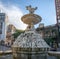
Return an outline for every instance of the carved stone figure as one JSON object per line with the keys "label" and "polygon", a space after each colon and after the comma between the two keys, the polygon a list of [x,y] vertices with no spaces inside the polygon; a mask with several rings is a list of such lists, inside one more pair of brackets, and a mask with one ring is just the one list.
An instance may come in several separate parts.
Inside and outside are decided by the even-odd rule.
{"label": "carved stone figure", "polygon": [[34,12],[37,8],[38,7],[32,8],[31,6],[30,4],[30,6],[26,6],[26,9],[29,10],[30,14],[33,14]]}

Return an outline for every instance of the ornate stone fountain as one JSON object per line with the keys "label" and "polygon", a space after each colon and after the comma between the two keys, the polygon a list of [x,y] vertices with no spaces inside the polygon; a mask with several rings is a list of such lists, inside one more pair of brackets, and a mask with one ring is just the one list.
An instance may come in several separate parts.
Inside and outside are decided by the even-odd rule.
{"label": "ornate stone fountain", "polygon": [[[18,36],[15,42],[13,43],[12,50],[13,50],[13,56],[14,56],[14,58],[17,58],[17,59],[21,58],[22,59],[24,57],[24,59],[32,59],[32,55],[37,55],[37,54],[45,54],[50,48],[47,43],[44,41],[44,39],[43,39],[41,34],[39,34],[35,30],[34,25],[38,23],[43,19],[39,16],[35,14],[34,14],[34,12],[37,9],[37,7],[36,8],[32,8],[31,6],[28,6],[26,7],[28,11],[29,10],[30,13],[25,15],[21,19],[26,24],[28,24],[28,26],[25,32]],[[22,58],[21,57],[22,57]]]}

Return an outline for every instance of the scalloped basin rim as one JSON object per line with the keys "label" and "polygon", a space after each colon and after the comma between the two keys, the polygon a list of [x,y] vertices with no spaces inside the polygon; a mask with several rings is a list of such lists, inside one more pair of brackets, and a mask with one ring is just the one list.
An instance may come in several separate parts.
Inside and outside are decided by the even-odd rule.
{"label": "scalloped basin rim", "polygon": [[34,14],[28,14],[24,15],[21,19],[25,24],[31,24],[33,22],[35,24],[39,23],[39,21],[40,23],[42,19],[41,16]]}

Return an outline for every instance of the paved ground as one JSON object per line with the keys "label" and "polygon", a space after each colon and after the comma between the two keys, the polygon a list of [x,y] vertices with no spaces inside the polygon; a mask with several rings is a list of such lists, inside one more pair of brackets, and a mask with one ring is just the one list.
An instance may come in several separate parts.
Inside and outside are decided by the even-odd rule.
{"label": "paved ground", "polygon": [[12,49],[10,47],[2,46],[0,44],[0,51],[3,50],[3,51]]}

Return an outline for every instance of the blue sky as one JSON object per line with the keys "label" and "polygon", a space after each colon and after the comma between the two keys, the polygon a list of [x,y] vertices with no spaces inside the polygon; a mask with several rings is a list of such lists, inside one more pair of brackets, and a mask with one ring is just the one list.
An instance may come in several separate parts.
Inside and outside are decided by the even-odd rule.
{"label": "blue sky", "polygon": [[[35,14],[37,14],[42,17],[42,19],[41,23],[44,23],[45,26],[51,25],[56,23],[56,18],[55,5],[55,1],[53,0],[0,0],[1,4],[5,7],[4,8],[9,10],[10,9],[12,10],[10,11],[14,10],[15,7],[15,9],[16,11],[20,11],[23,15],[28,13],[28,12],[25,7],[31,5],[33,7],[38,7],[38,8],[35,12]],[[17,27],[19,27],[16,22],[15,25]],[[9,22],[14,23],[12,20]],[[14,7],[12,9],[11,9],[12,5]],[[18,15],[17,12],[16,15]],[[17,9],[19,10],[16,10]],[[37,28],[37,25],[36,26]]]}

